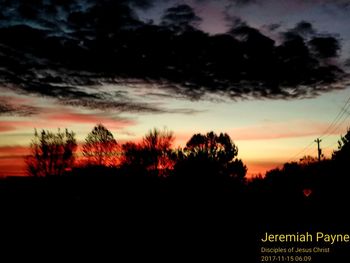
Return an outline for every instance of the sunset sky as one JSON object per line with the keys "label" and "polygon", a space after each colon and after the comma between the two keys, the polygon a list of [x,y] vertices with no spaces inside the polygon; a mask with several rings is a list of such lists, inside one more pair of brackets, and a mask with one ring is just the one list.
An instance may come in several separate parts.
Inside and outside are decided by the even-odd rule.
{"label": "sunset sky", "polygon": [[118,143],[140,140],[147,131],[154,127],[172,130],[176,138],[175,146],[184,146],[193,134],[211,131],[228,133],[239,148],[239,156],[248,167],[248,177],[260,173],[289,161],[298,160],[305,155],[317,156],[316,138],[322,137],[321,147],[328,158],[337,145],[337,141],[349,126],[350,106],[348,72],[350,64],[350,1],[306,0],[219,0],[166,1],[146,0],[141,1],[47,0],[15,1],[0,0],[0,176],[24,174],[24,160],[35,128],[55,130],[67,128],[74,131],[80,143],[97,123],[101,123],[111,130]]}

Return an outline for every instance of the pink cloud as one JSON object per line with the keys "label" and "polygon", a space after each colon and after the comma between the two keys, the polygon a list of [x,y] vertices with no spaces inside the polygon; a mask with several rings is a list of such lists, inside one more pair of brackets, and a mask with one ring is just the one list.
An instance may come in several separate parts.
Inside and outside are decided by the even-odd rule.
{"label": "pink cloud", "polygon": [[25,128],[36,128],[41,129],[54,128],[65,127],[70,128],[70,125],[75,124],[91,124],[91,126],[96,124],[101,123],[110,129],[122,129],[136,124],[135,120],[130,120],[128,119],[111,117],[106,114],[105,115],[92,113],[84,113],[76,112],[73,110],[65,108],[58,108],[54,109],[50,108],[41,108],[41,113],[35,116],[28,117],[24,119],[22,118],[18,119],[15,117],[10,120],[0,120],[0,132],[6,132],[18,130]]}
{"label": "pink cloud", "polygon": [[25,176],[26,174],[26,165],[23,157],[13,156],[15,157],[0,158],[0,177],[11,176]]}
{"label": "pink cloud", "polygon": [[0,148],[0,177],[9,176],[22,176],[26,175],[26,166],[24,157],[30,153],[30,150],[28,146],[3,146],[1,147]]}
{"label": "pink cloud", "polygon": [[24,128],[33,128],[31,129],[38,128],[38,129],[45,128],[59,128],[58,124],[54,122],[49,122],[48,120],[42,119],[33,119],[29,120],[30,119],[26,120],[0,120],[0,132],[2,132],[20,130]]}
{"label": "pink cloud", "polygon": [[7,123],[0,122],[0,132],[6,132],[16,130],[16,128],[7,124]]}
{"label": "pink cloud", "polygon": [[28,146],[1,146],[0,149],[0,158],[3,157],[7,157],[7,156],[11,157],[20,156],[24,156],[28,154],[29,154],[30,151]]}
{"label": "pink cloud", "polygon": [[[326,130],[329,125],[328,123],[315,122],[300,120],[292,120],[290,121],[273,123],[273,122],[256,125],[247,127],[237,128],[231,130],[230,134],[233,140],[268,140],[286,138],[290,138],[310,136],[319,136],[322,132]],[[333,134],[338,134],[338,132],[334,130]]]}
{"label": "pink cloud", "polygon": [[0,121],[0,132],[4,132],[17,130],[23,128],[34,128],[35,126],[36,125],[32,122],[34,121],[20,121],[8,120],[10,121],[4,120]]}

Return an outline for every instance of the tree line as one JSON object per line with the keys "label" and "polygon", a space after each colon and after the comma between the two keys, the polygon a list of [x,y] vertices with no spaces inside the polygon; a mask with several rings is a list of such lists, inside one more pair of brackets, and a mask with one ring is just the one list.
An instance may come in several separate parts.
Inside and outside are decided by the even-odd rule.
{"label": "tree line", "polygon": [[[205,134],[194,134],[189,140],[184,148],[173,149],[174,136],[173,132],[166,130],[152,129],[145,135],[140,143],[128,142],[120,145],[109,130],[101,124],[97,124],[85,139],[79,159],[84,160],[80,166],[86,167],[111,167],[125,171],[131,175],[142,174],[165,177],[174,174],[180,176],[185,175],[194,177],[217,176],[230,178],[241,182],[245,180],[247,169],[242,160],[237,158],[238,149],[228,134],[224,133],[217,134],[211,131]],[[37,177],[58,176],[69,173],[78,166],[76,161],[78,145],[74,132],[66,130],[54,132],[43,130],[39,133],[36,129],[30,146],[31,152],[26,158],[26,162],[28,175]]]}
{"label": "tree line", "polygon": [[[130,176],[144,175],[156,177],[166,177],[171,176],[188,181],[200,182],[212,182],[216,180],[228,180],[242,183],[246,182],[247,167],[238,157],[238,148],[228,134],[209,132],[205,134],[195,134],[191,137],[183,148],[173,148],[174,136],[173,132],[166,130],[152,129],[144,136],[140,142],[127,142],[123,144],[119,144],[110,131],[101,124],[97,124],[87,136],[82,146],[81,153],[77,153],[78,146],[74,132],[66,130],[54,132],[43,130],[39,133],[36,129],[30,146],[31,154],[26,157],[27,171],[30,176],[39,177],[58,176],[71,173],[76,169],[86,169],[82,172],[98,175],[105,169],[111,169]],[[259,189],[266,187],[272,189],[270,183],[280,189],[284,187],[291,188],[306,188],[320,182],[326,186],[330,181],[343,182],[346,186],[348,179],[342,175],[347,170],[350,159],[350,129],[345,136],[341,136],[338,147],[333,153],[331,158],[319,161],[311,156],[306,156],[299,161],[284,164],[282,168],[278,168],[267,171],[264,177],[255,177],[250,185],[259,185]]]}

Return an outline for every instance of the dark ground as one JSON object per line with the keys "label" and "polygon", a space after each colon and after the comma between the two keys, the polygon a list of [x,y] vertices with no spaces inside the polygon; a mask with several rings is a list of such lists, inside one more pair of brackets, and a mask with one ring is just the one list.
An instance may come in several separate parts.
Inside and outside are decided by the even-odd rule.
{"label": "dark ground", "polygon": [[[184,182],[166,179],[109,175],[76,175],[71,176],[40,178],[27,177],[21,178],[8,178],[0,181],[0,196],[2,236],[6,244],[13,248],[36,255],[42,255],[41,250],[48,254],[48,262],[66,255],[70,258],[94,255],[101,258],[97,262],[105,262],[101,257],[107,257],[109,262],[122,260],[126,257],[132,262],[137,258],[149,262],[158,261],[167,262],[173,260],[179,261],[234,262],[260,262],[260,240],[265,232],[280,233],[308,232],[320,231],[336,233],[350,233],[347,195],[337,195],[313,192],[309,197],[305,197],[301,191],[266,191],[262,186],[226,184],[222,181]],[[335,246],[332,254],[328,256],[315,255],[313,262],[350,262],[350,244],[343,246]]]}

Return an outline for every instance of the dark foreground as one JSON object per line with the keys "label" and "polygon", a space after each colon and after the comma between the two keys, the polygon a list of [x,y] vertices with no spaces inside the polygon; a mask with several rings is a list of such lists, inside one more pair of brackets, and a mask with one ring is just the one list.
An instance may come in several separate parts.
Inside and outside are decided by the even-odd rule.
{"label": "dark foreground", "polygon": [[[331,185],[327,188],[313,188],[311,194],[307,197],[302,188],[294,187],[276,189],[267,187],[258,182],[254,184],[236,184],[222,180],[183,181],[170,179],[108,175],[78,175],[71,176],[38,178],[8,178],[0,181],[0,194],[2,237],[6,244],[23,252],[27,250],[31,254],[40,255],[47,254],[47,262],[62,258],[63,262],[80,259],[84,256],[97,256],[100,262],[108,262],[103,258],[107,257],[109,262],[124,261],[125,257],[130,261],[141,260],[147,262],[159,261],[168,262],[172,260],[191,262],[261,262],[260,252],[262,244],[260,240],[266,232],[277,233],[311,232],[320,231],[335,233],[350,233],[348,210],[348,192],[345,187],[336,189]],[[350,243],[333,246],[334,253],[327,255],[314,255],[312,262],[350,262]],[[269,244],[270,248],[287,244]]]}

